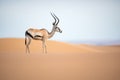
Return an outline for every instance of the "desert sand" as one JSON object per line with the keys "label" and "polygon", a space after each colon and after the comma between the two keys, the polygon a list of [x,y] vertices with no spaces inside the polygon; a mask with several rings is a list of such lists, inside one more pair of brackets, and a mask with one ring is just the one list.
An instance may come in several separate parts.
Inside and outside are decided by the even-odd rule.
{"label": "desert sand", "polygon": [[48,52],[47,54],[43,54],[42,51],[41,41],[35,41],[33,40],[30,46],[30,49],[31,53],[29,54],[25,53],[25,50],[24,39],[14,38],[2,38],[4,39],[0,39],[0,80],[120,80],[120,46],[99,46],[80,44],[73,44],[62,42],[48,40],[47,45]]}

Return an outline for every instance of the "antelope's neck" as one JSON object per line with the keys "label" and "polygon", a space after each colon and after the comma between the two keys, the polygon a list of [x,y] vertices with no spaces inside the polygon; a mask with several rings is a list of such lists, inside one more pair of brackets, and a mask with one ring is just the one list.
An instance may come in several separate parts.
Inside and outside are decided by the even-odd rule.
{"label": "antelope's neck", "polygon": [[55,33],[55,28],[54,25],[51,32],[49,32],[48,38],[54,37],[53,36]]}

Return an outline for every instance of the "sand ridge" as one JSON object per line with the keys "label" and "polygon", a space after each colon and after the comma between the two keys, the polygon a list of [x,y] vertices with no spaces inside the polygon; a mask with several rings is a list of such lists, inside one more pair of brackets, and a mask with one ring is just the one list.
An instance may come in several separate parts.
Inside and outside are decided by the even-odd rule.
{"label": "sand ridge", "polygon": [[[84,52],[82,53],[87,52],[89,52],[93,50],[94,49],[90,50],[90,48],[86,47],[80,45],[80,46],[74,44],[64,43],[66,42],[61,42],[49,40],[48,39],[47,44],[48,53],[59,53],[57,52],[62,53],[77,53]],[[4,38],[2,39],[0,39],[0,46],[1,44],[0,49],[0,51],[3,52],[20,52],[24,53],[26,48],[25,44],[24,39],[20,38],[22,39],[12,38],[6,38],[6,39]],[[42,53],[42,42],[38,40],[32,40],[31,44],[30,45],[30,49],[31,53]]]}

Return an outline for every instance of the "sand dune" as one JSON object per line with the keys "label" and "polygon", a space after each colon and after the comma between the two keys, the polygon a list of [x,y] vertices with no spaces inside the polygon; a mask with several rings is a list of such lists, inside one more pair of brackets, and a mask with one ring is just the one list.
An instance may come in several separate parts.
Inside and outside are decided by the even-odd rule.
{"label": "sand dune", "polygon": [[[48,53],[77,53],[84,52],[82,53],[87,52],[91,52],[93,49],[91,51],[90,47],[88,50],[88,47],[81,45],[77,46],[79,45],[70,44],[62,42],[53,41],[49,40],[48,42],[47,40],[47,45]],[[10,52],[18,52],[19,53],[20,52],[25,53],[25,51],[26,47],[25,49],[24,39],[10,38],[12,39],[9,38],[7,39],[0,39],[0,43],[1,47],[0,45],[0,51],[5,53]],[[37,40],[36,42],[36,40],[32,40],[31,44],[30,45],[30,49],[31,53],[42,53],[42,49],[43,51],[42,46],[42,42]]]}
{"label": "sand dune", "polygon": [[25,51],[24,39],[10,38],[3,38],[5,39],[0,39],[0,80],[120,80],[120,46],[102,46],[84,45],[85,44],[78,45],[61,42],[55,41],[48,41],[47,44],[48,53],[47,54],[43,54],[42,51],[41,42],[39,41],[32,41],[31,45],[30,46],[31,53],[30,54],[26,54]]}

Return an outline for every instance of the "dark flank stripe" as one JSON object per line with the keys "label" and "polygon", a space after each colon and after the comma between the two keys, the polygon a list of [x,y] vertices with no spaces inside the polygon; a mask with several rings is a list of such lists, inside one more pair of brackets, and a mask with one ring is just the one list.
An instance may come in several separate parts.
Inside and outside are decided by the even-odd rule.
{"label": "dark flank stripe", "polygon": [[41,37],[43,36],[37,35],[33,36],[36,37]]}
{"label": "dark flank stripe", "polygon": [[32,39],[34,37],[27,31],[26,30],[25,35],[29,35]]}

